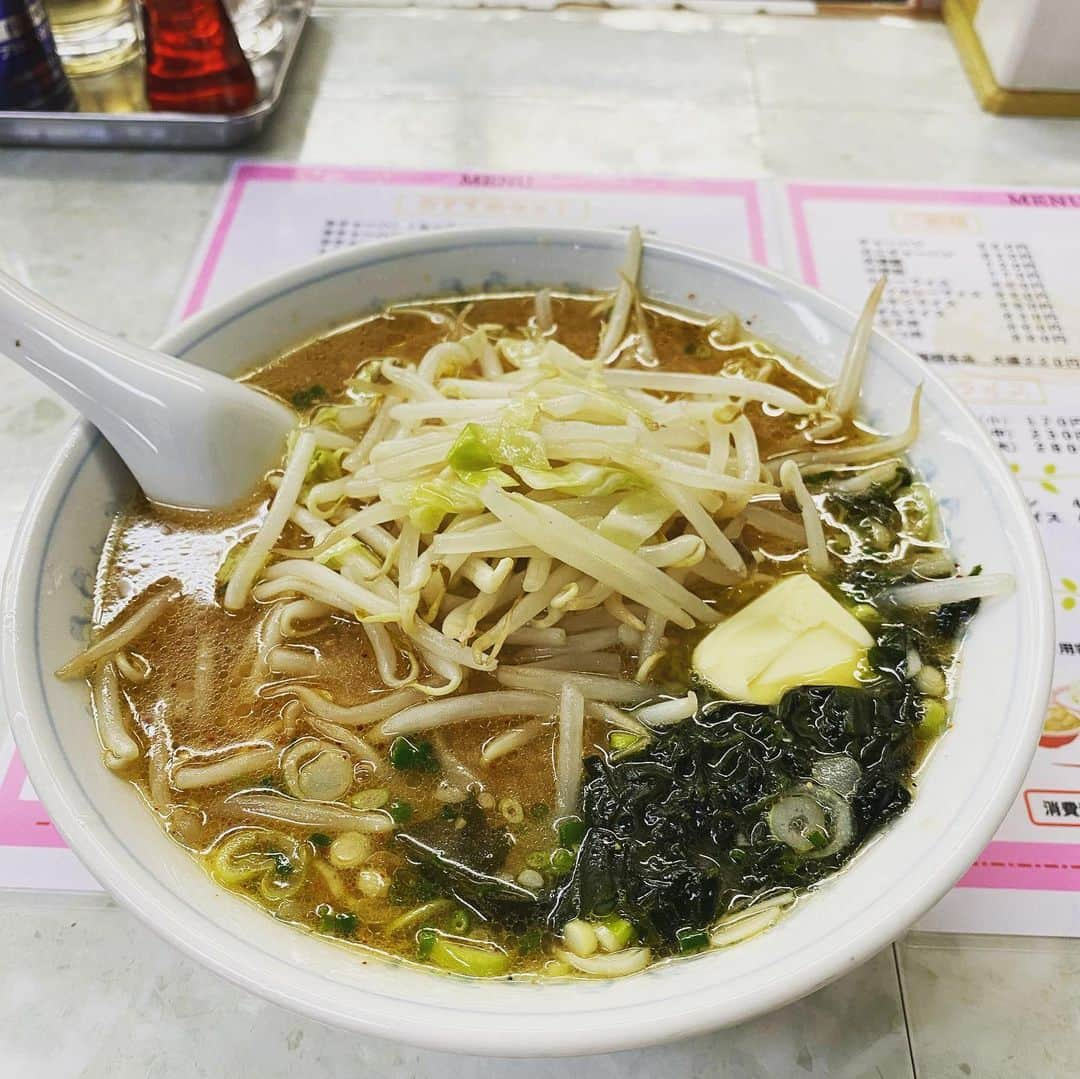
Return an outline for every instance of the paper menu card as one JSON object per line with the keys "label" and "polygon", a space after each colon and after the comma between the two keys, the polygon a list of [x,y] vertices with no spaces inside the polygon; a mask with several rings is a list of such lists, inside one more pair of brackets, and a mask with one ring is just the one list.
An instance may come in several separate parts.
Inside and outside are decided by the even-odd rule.
{"label": "paper menu card", "polygon": [[790,183],[786,187],[785,215],[795,244],[792,269],[813,286],[857,310],[877,278],[887,274],[890,283],[876,318],[877,327],[900,339],[931,365],[951,367],[985,364],[996,368],[1080,372],[1080,290],[1077,286],[1077,260],[1080,255],[1080,193],[1027,190],[963,190]]}
{"label": "paper menu card", "polygon": [[[884,270],[891,278],[882,309],[882,324],[943,372],[979,415],[1016,471],[1040,522],[1053,574],[1058,615],[1057,700],[1047,733],[1023,792],[996,838],[962,882],[921,924],[928,929],[1080,936],[1080,739],[1069,733],[1076,686],[1075,715],[1080,718],[1080,340],[1080,321],[1069,263],[1080,251],[1080,195],[1060,192],[949,191],[742,181],[601,180],[580,178],[435,172],[414,173],[241,163],[228,182],[177,313],[193,313],[268,275],[345,244],[409,229],[490,223],[641,224],[647,232],[747,259],[774,262],[852,307],[860,306],[871,284]],[[24,873],[8,828],[0,831],[0,886],[48,887],[40,872]],[[4,757],[0,755],[0,820],[14,784],[4,782]],[[51,887],[71,887],[59,874]],[[1037,891],[1037,904],[1023,898]]]}
{"label": "paper menu card", "polygon": [[404,232],[452,227],[523,224],[626,229],[635,224],[659,236],[754,261],[765,262],[767,241],[758,185],[746,180],[611,179],[555,175],[386,170],[257,164],[235,166],[178,313],[187,316],[269,275],[338,248]]}

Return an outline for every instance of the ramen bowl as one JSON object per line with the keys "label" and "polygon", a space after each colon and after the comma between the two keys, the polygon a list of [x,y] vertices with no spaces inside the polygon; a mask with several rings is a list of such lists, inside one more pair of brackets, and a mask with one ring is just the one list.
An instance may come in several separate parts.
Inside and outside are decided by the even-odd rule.
{"label": "ramen bowl", "polygon": [[[134,789],[104,768],[84,685],[56,681],[51,673],[79,648],[92,601],[89,587],[112,516],[134,490],[130,476],[94,430],[83,423],[71,433],[29,503],[7,571],[4,599],[3,684],[17,742],[36,790],[65,838],[94,875],[125,906],[192,957],[245,988],[325,1022],[369,1034],[434,1048],[504,1056],[577,1054],[631,1048],[734,1024],[783,1005],[841,976],[897,937],[948,890],[977,857],[1012,804],[1038,740],[1048,695],[1052,656],[1052,606],[1041,549],[1019,488],[980,426],[938,376],[886,336],[874,335],[863,415],[883,431],[903,428],[913,390],[924,384],[922,432],[910,455],[936,493],[959,562],[1015,575],[1015,592],[983,605],[964,642],[952,726],[920,772],[912,806],[774,928],[737,946],[653,966],[639,974],[618,980],[464,980],[304,934],[218,886],[185,851],[167,838]],[[625,237],[610,232],[524,228],[427,233],[347,250],[276,277],[168,332],[157,347],[192,362],[235,374],[391,302],[544,285],[591,291],[615,279]],[[681,247],[650,243],[645,252],[641,285],[650,297],[677,306],[738,313],[763,338],[827,372],[836,372],[856,316],[808,288],[760,268]]]}

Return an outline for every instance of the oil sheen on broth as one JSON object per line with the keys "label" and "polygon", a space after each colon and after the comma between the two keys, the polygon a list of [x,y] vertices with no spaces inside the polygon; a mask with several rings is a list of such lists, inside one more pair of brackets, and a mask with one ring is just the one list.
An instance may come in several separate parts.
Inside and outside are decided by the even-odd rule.
{"label": "oil sheen on broth", "polygon": [[[662,656],[650,674],[658,698],[679,698],[696,685],[696,715],[642,737],[590,713],[585,722],[585,804],[561,819],[557,811],[555,725],[543,719],[540,736],[488,765],[480,748],[512,725],[504,716],[470,721],[376,746],[377,767],[311,724],[301,699],[277,689],[298,683],[349,707],[386,695],[370,645],[357,622],[341,613],[320,618],[263,661],[266,603],[223,609],[221,573],[266,514],[270,485],[229,513],[206,515],[170,510],[139,499],[115,521],[98,574],[94,623],[107,627],[137,601],[179,584],[179,596],[131,648],[121,685],[140,755],[123,769],[175,839],[201,858],[216,879],[287,922],[354,944],[466,974],[570,974],[564,943],[588,974],[590,958],[648,946],[653,960],[736,939],[748,917],[763,927],[798,894],[840,866],[869,834],[906,805],[919,757],[942,729],[958,634],[978,601],[895,614],[873,606],[882,583],[909,579],[914,564],[946,558],[929,494],[900,461],[864,489],[815,487],[830,547],[838,555],[832,592],[875,638],[860,677],[887,687],[859,704],[860,688],[803,687],[772,708],[724,701],[693,678],[689,657],[707,627],[684,630],[668,622]],[[309,414],[345,400],[360,363],[370,357],[391,357],[407,368],[447,336],[486,324],[525,331],[535,317],[532,294],[399,307],[302,346],[248,375],[248,381]],[[641,313],[663,370],[762,377],[810,401],[823,391],[735,322],[725,326],[651,305]],[[693,591],[723,614],[733,613],[803,566],[798,507],[787,494],[771,511],[788,525],[777,532],[743,523],[736,547],[753,571],[735,585],[691,577]],[[369,834],[242,815],[226,800],[239,791],[288,792],[291,777],[329,784],[334,805],[392,816],[393,830]],[[595,354],[602,327],[596,296],[553,296],[558,341],[583,357]],[[790,449],[802,438],[799,418],[754,401],[745,404],[762,461]],[[238,747],[253,755],[256,773],[202,785],[212,772],[178,790],[177,777],[230,758]],[[600,649],[614,657],[604,671],[631,680],[639,667],[632,632]],[[824,791],[821,833],[800,808],[799,784]],[[845,419],[828,436],[836,445],[858,446],[873,437]],[[303,549],[312,539],[290,522],[276,548]],[[492,672],[471,671],[469,692],[501,689]],[[828,852],[840,813],[848,816],[843,848]],[[682,788],[672,775],[706,782],[716,796]],[[839,783],[827,775],[844,754],[855,763]],[[699,813],[704,836],[686,834],[686,813]],[[641,884],[651,871],[667,878],[650,890]],[[303,671],[297,676],[290,664],[297,653],[308,655]],[[664,837],[669,852],[658,851],[649,831]],[[794,828],[795,849],[775,833]],[[641,800],[659,799],[648,822]]]}

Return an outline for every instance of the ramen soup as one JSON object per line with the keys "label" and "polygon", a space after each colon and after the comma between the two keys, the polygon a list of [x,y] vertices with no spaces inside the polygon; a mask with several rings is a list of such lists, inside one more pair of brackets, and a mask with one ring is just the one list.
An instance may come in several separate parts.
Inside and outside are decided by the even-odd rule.
{"label": "ramen soup", "polygon": [[546,291],[398,305],[294,350],[246,376],[247,383],[293,404],[299,417],[282,462],[243,506],[208,516],[136,501],[115,520],[99,569],[91,646],[58,673],[88,679],[106,765],[136,786],[170,835],[199,859],[215,880],[280,920],[353,946],[467,976],[610,976],[631,974],[658,960],[729,946],[770,928],[912,800],[916,763],[946,727],[959,638],[981,599],[1008,588],[1005,577],[957,572],[929,492],[902,456],[917,435],[918,393],[906,429],[882,436],[857,421],[859,388],[878,288],[867,306],[835,385],[822,382],[727,315],[714,318],[667,309],[638,296],[636,236],[616,291],[585,296]]}

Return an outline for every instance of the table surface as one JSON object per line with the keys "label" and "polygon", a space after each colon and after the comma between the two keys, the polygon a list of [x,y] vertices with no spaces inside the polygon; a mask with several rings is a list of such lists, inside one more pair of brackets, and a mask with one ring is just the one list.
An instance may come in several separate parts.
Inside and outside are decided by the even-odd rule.
{"label": "table surface", "polygon": [[[583,10],[548,14],[502,11],[352,9],[340,0],[312,20],[279,116],[243,157],[384,166],[940,182],[1080,186],[1080,121],[990,117],[977,109],[944,28],[936,22]],[[1080,941],[911,934],[842,980],[785,1010],[735,1029],[652,1050],[565,1062],[491,1061],[420,1051],[336,1031],[264,1003],[193,964],[107,900],[10,895],[0,896],[0,1070],[13,1077],[286,1076],[475,1077],[827,1076],[926,1077],[1059,1076],[1073,1073],[1080,1058]],[[0,264],[43,294],[114,332],[147,343],[161,333],[232,160],[232,154],[20,150],[0,150]],[[71,420],[71,413],[4,361],[0,361],[0,552],[6,551],[32,482]]]}

